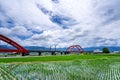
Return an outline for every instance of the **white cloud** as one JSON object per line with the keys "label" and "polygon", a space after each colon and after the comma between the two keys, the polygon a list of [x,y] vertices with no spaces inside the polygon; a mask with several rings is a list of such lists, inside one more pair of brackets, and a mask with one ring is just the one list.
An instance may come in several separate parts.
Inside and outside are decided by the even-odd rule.
{"label": "white cloud", "polygon": [[[120,45],[119,38],[120,40],[119,33],[119,26],[120,18],[119,13],[120,15],[119,5],[120,1],[118,0],[90,0],[76,0],[78,1],[72,0],[61,0],[56,3],[51,0],[10,0],[12,1],[4,0],[0,0],[0,18],[1,16],[0,22],[1,20],[0,27],[0,33],[11,37],[16,39],[16,41],[17,41],[23,45],[31,45],[44,46],[48,46],[57,44],[57,46],[62,47],[69,46],[73,44],[79,44],[83,46],[83,47],[94,46],[99,46],[110,45],[108,46],[115,45]],[[60,17],[61,21],[56,18],[54,20],[58,20],[58,23],[57,21],[55,22],[50,19],[52,19],[54,15],[58,15]],[[12,24],[11,26],[9,21],[9,23],[6,21],[10,19],[13,20]],[[24,40],[22,40],[22,36],[26,36]],[[67,26],[67,29],[63,28]],[[14,5],[10,5],[13,4],[14,2]],[[44,11],[40,10],[43,9]]]}
{"label": "white cloud", "polygon": [[27,37],[31,37],[29,36],[33,35],[33,33],[27,30],[25,27],[21,26],[17,26],[13,27],[9,29],[10,28],[5,28],[1,27],[0,29],[0,33],[9,37],[13,37],[11,38],[16,37],[21,37],[21,39]]}
{"label": "white cloud", "polygon": [[32,32],[28,31],[25,27],[21,26],[15,26],[15,27],[10,30],[12,30],[12,34],[14,34],[18,36],[29,36],[33,34]]}

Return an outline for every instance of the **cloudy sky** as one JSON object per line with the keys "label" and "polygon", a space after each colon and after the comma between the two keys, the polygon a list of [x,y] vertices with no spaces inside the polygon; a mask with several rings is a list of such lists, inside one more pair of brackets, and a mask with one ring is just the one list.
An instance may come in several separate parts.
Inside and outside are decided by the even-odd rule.
{"label": "cloudy sky", "polygon": [[0,0],[0,34],[2,34],[12,39],[20,44],[24,46],[42,46],[46,47],[56,45],[59,47],[66,47],[71,45],[78,44],[82,46],[82,47],[99,46],[119,46],[120,44],[120,0]]}

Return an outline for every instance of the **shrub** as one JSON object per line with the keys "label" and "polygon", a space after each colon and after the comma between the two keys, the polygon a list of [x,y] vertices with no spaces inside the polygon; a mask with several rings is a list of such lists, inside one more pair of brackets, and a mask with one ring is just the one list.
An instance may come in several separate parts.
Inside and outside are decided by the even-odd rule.
{"label": "shrub", "polygon": [[105,46],[102,50],[103,53],[110,53],[109,49],[106,47]]}

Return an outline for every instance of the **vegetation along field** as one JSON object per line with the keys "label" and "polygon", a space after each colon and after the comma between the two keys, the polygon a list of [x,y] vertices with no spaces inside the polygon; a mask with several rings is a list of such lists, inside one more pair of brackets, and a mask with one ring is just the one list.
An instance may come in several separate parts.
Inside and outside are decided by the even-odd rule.
{"label": "vegetation along field", "polygon": [[80,55],[76,54],[78,55],[73,55],[55,56],[51,56],[27,57],[7,58],[0,58],[0,80],[120,80],[120,55]]}

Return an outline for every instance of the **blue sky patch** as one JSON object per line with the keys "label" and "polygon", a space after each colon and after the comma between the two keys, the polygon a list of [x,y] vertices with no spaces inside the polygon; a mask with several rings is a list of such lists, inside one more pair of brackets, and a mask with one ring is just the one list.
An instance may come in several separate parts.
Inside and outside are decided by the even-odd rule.
{"label": "blue sky patch", "polygon": [[55,3],[59,3],[59,0],[51,0]]}
{"label": "blue sky patch", "polygon": [[50,18],[52,22],[57,24],[63,27],[63,28],[67,28],[69,26],[73,24],[70,24],[75,22],[70,20],[72,20],[72,19],[68,17],[61,16],[57,15],[55,15]]}

